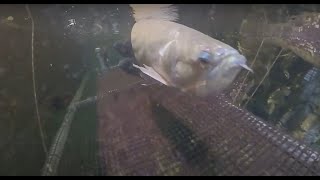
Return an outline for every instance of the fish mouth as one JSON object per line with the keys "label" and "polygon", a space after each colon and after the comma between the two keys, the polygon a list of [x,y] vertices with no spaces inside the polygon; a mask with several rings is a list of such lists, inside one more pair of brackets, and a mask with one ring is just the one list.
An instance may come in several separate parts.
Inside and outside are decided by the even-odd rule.
{"label": "fish mouth", "polygon": [[247,60],[246,59],[243,55],[239,54],[237,55],[235,55],[234,58],[235,58],[234,63],[239,66],[240,66],[245,69],[251,72],[251,73],[255,73],[254,72],[246,63]]}
{"label": "fish mouth", "polygon": [[252,73],[254,73],[252,69],[245,64],[240,64],[238,65],[249,71]]}

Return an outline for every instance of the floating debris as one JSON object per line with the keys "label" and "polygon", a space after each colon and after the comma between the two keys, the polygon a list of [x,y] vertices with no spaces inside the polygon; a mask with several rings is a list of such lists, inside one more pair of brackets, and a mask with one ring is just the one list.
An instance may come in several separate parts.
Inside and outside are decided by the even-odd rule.
{"label": "floating debris", "polygon": [[7,17],[8,22],[9,21],[13,21],[14,20],[13,16],[8,16],[10,17]]}
{"label": "floating debris", "polygon": [[69,64],[65,64],[63,67],[64,70],[66,70],[70,68],[70,65]]}

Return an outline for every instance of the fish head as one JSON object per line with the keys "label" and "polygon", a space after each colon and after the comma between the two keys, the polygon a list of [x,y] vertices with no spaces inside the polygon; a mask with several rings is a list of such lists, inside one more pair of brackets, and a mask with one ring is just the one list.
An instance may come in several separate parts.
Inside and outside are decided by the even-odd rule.
{"label": "fish head", "polygon": [[225,69],[227,71],[231,71],[236,69],[240,69],[243,68],[253,73],[253,71],[246,63],[247,60],[246,59],[244,56],[238,53],[236,53],[228,56],[222,61],[221,61],[224,67],[222,68]]}
{"label": "fish head", "polygon": [[242,55],[236,50],[232,48],[222,48],[220,47],[213,50],[211,50],[208,48],[206,48],[197,53],[197,56],[196,61],[197,61],[204,65],[211,67],[210,69],[214,68],[218,66],[222,63],[229,68],[235,68],[239,67],[239,66],[248,70],[253,73],[253,70],[246,65],[246,58]]}
{"label": "fish head", "polygon": [[204,72],[202,78],[199,82],[201,82],[196,86],[195,90],[196,94],[202,96],[206,96],[209,94],[222,92],[225,89],[231,84],[242,69],[245,69],[251,72],[254,72],[251,68],[247,66],[246,62],[246,58],[234,49],[223,48],[225,49],[218,49],[215,51],[208,52],[208,51],[199,53],[199,61],[206,64],[207,68]]}

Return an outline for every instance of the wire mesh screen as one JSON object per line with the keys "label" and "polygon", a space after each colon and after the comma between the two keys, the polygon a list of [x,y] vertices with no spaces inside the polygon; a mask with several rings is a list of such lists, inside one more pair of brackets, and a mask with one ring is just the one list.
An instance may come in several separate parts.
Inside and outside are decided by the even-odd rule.
{"label": "wire mesh screen", "polygon": [[[108,95],[98,101],[98,136],[100,164],[105,175],[320,175],[320,168],[319,153],[291,138],[282,131],[275,128],[249,113],[229,103],[228,99],[222,95],[203,99],[182,93],[175,89],[157,85],[147,85],[151,82],[141,82],[141,79],[131,76],[117,70],[113,70],[104,74],[98,81],[99,96],[109,91]],[[129,82],[134,81],[139,83],[128,87]]]}

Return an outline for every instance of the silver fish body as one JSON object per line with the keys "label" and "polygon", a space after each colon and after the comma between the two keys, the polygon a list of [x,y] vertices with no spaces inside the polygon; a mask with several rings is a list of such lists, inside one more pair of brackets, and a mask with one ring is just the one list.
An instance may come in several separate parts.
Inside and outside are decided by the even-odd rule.
{"label": "silver fish body", "polygon": [[[143,19],[134,24],[131,34],[131,40],[132,46],[136,59],[141,65],[145,65],[154,69],[163,79],[166,85],[176,87],[184,91],[194,93],[201,96],[205,96],[212,93],[218,93],[230,85],[242,68],[251,69],[247,67],[245,57],[239,54],[237,50],[226,44],[210,37],[200,32],[186,26],[170,21],[158,19]],[[202,57],[207,60],[201,60]]]}

